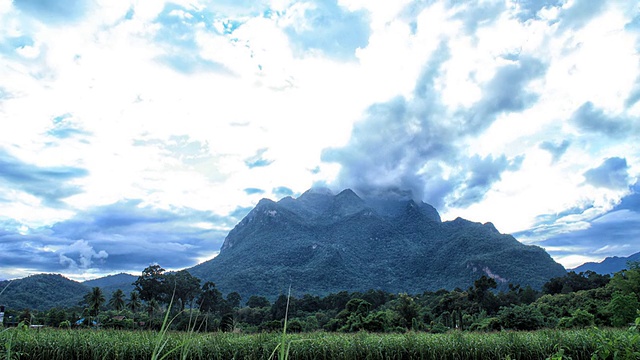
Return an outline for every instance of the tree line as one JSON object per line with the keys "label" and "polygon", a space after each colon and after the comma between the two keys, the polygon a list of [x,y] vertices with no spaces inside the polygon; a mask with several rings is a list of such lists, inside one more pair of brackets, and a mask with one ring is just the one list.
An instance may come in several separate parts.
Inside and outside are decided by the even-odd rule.
{"label": "tree line", "polygon": [[262,332],[281,330],[286,313],[288,317],[287,330],[292,332],[315,331],[350,332],[364,331],[375,332],[403,332],[411,330],[438,333],[451,330],[492,331],[504,329],[533,330],[544,328],[569,328],[593,326],[628,326],[640,313],[640,263],[629,263],[629,268],[609,276],[589,271],[582,273],[568,272],[565,276],[551,279],[540,291],[517,285],[509,285],[507,290],[497,291],[497,281],[487,276],[479,277],[469,289],[429,291],[419,294],[393,294],[378,289],[364,292],[337,292],[322,297],[308,294],[298,297],[292,297],[282,294],[272,302],[261,296],[252,296],[245,300],[236,291],[223,295],[213,282],[203,282],[184,270],[169,274],[158,264],[146,268],[134,283],[136,289],[127,296],[122,290],[115,290],[107,300],[99,286],[92,288],[77,307],[64,309],[55,308],[45,312],[31,312],[27,310],[13,314],[18,321],[56,326],[93,326],[135,329],[156,329],[161,326],[164,312],[172,311],[172,328],[177,330]]}

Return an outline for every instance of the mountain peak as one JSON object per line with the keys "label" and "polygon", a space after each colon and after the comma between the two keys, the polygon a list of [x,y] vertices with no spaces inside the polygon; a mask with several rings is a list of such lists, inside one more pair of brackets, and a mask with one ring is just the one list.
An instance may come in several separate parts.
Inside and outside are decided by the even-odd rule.
{"label": "mountain peak", "polygon": [[380,197],[362,197],[348,188],[335,195],[326,189],[312,189],[295,199],[289,196],[277,202],[262,200],[228,235],[218,256],[189,270],[191,274],[204,280],[215,282],[223,292],[238,291],[242,296],[257,295],[275,298],[286,284],[293,283],[297,292],[318,295],[325,295],[332,292],[377,289],[393,292],[419,293],[428,290],[463,288],[471,286],[480,273],[478,269],[514,283],[538,288],[552,277],[562,276],[566,271],[541,248],[522,244],[511,236],[500,234],[493,225],[477,223],[459,218],[453,221],[442,222],[436,210],[426,203],[398,193]]}
{"label": "mountain peak", "polygon": [[333,196],[334,194],[329,188],[325,187],[312,187],[303,193],[300,197],[304,197],[306,195],[318,195],[329,196]]}

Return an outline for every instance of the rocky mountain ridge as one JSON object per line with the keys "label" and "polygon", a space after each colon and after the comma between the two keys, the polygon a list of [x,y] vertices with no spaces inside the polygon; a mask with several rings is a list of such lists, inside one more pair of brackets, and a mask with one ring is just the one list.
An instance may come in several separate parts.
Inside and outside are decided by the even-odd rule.
{"label": "rocky mountain ridge", "polygon": [[261,200],[252,211],[229,232],[218,256],[188,270],[196,277],[215,282],[223,292],[237,291],[244,296],[249,295],[278,296],[290,283],[298,292],[320,295],[341,291],[365,291],[369,289],[379,289],[392,292],[418,293],[429,290],[466,288],[482,275],[492,276],[500,284],[514,283],[539,288],[550,278],[564,275],[565,269],[558,264],[540,247],[523,245],[510,235],[501,234],[491,223],[481,224],[462,219],[442,222],[438,213],[431,205],[405,197],[384,197],[362,198],[348,188],[335,195],[326,189],[315,189],[306,192],[296,199],[288,196],[277,202],[267,199]]}

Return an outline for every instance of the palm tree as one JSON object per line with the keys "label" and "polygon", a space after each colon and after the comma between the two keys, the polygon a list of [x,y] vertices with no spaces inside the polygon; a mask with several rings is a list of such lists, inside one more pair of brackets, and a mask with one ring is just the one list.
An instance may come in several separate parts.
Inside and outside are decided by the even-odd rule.
{"label": "palm tree", "polygon": [[126,305],[129,310],[133,313],[133,321],[135,322],[136,313],[142,306],[142,305],[139,294],[137,291],[132,291]]}
{"label": "palm tree", "polygon": [[128,299],[127,305],[128,309],[132,311],[135,314],[142,306],[139,294],[137,291],[132,291],[130,294],[129,301]]}
{"label": "palm tree", "polygon": [[85,299],[89,308],[91,316],[97,316],[99,312],[100,308],[105,301],[104,295],[102,291],[99,287],[93,287],[89,293],[85,295]]}
{"label": "palm tree", "polygon": [[146,310],[150,318],[152,318],[154,313],[158,311],[160,307],[160,305],[156,299],[154,298],[153,298],[148,301],[146,306]]}
{"label": "palm tree", "polygon": [[112,295],[111,299],[110,299],[108,304],[114,309],[119,312],[123,310],[125,307],[124,293],[121,289],[117,289]]}

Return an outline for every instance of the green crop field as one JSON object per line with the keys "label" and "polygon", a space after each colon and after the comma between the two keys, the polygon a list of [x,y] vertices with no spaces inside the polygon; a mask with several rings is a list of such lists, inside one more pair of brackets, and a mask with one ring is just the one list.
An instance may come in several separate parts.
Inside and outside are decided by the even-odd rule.
{"label": "green crop field", "polygon": [[[623,330],[595,329],[577,330],[544,330],[532,332],[519,332],[507,331],[491,333],[451,332],[444,334],[432,334],[411,332],[404,334],[373,334],[369,333],[343,334],[319,332],[287,335],[287,342],[291,344],[289,359],[555,359],[608,359],[640,359],[640,345],[637,332]],[[164,335],[149,331],[26,329],[6,329],[0,333],[0,345],[4,345],[0,359],[58,360],[83,359],[150,359],[157,346],[166,343],[156,358],[177,359],[268,359],[280,341],[281,334],[273,333],[253,334],[168,332]]]}

